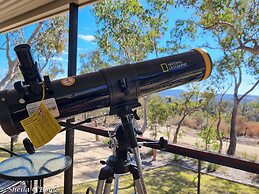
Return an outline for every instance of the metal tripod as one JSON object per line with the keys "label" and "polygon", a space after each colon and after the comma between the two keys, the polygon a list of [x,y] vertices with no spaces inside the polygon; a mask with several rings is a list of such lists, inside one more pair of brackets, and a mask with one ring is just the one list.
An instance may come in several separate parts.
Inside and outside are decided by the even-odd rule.
{"label": "metal tripod", "polygon": [[[113,151],[113,155],[108,157],[107,161],[101,161],[102,165],[106,165],[100,170],[99,174],[97,187],[95,192],[92,188],[87,188],[86,194],[88,194],[91,192],[95,194],[110,194],[111,184],[115,176],[114,194],[118,194],[118,184],[119,174],[124,174],[129,172],[132,174],[134,181],[134,187],[135,193],[140,194],[147,194],[147,193],[142,172],[142,168],[139,150],[139,145],[136,139],[136,134],[143,134],[134,128],[132,122],[132,118],[139,119],[135,111],[125,109],[125,110],[117,114],[121,120],[121,124],[116,127],[115,131],[109,132],[110,138],[110,146]],[[155,144],[162,149],[165,149],[167,145],[167,141],[162,136],[158,142],[141,142],[141,145],[146,145]],[[134,154],[134,160],[130,157],[130,152]]]}
{"label": "metal tripod", "polygon": [[[128,172],[132,174],[134,181],[135,191],[139,194],[147,194],[142,174],[141,165],[139,154],[138,145],[136,138],[136,131],[132,123],[132,119],[134,115],[135,119],[137,117],[136,113],[130,110],[126,110],[118,114],[121,120],[121,124],[115,130],[115,136],[116,142],[115,149],[113,149],[113,155],[108,157],[107,161],[101,161],[101,163],[105,165],[99,172],[98,182],[95,194],[109,194],[110,192],[111,186],[114,176],[118,178],[119,177],[114,175],[129,173]],[[133,152],[135,160],[135,163],[129,156],[129,151]],[[88,188],[86,193],[93,192],[93,189]],[[115,180],[115,185],[119,184]]]}

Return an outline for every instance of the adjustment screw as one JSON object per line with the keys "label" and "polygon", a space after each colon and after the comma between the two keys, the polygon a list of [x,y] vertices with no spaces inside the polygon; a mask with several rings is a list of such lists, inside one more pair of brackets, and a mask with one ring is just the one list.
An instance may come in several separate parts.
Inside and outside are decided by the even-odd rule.
{"label": "adjustment screw", "polygon": [[22,104],[26,103],[25,102],[25,101],[22,97],[20,100],[19,98],[19,103]]}

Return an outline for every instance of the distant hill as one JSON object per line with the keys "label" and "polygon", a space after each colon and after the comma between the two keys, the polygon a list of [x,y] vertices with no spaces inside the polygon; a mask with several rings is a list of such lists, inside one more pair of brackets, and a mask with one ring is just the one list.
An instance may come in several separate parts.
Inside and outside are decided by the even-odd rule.
{"label": "distant hill", "polygon": [[[169,96],[175,98],[179,98],[182,92],[183,94],[184,90],[178,89],[169,89],[171,90],[167,90],[159,92],[160,96],[164,97]],[[243,100],[243,102],[249,102],[257,100],[259,100],[259,96],[253,95],[247,95]],[[233,99],[233,94],[226,94],[223,99],[225,101],[232,101]],[[216,101],[219,101],[220,97],[220,95],[217,95],[216,97]]]}

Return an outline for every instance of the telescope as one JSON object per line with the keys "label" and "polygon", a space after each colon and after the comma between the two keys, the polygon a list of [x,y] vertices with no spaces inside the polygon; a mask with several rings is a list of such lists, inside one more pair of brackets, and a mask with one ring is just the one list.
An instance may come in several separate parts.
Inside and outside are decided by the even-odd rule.
{"label": "telescope", "polygon": [[52,81],[46,75],[42,80],[37,65],[34,61],[30,50],[30,46],[26,44],[22,44],[15,47],[15,51],[20,63],[20,69],[24,78],[23,82],[19,81],[14,84],[14,89],[8,90],[0,91],[0,124],[5,133],[10,136],[16,135],[24,131],[20,123],[20,121],[28,117],[36,106],[41,101],[44,91],[45,97],[44,102],[54,116],[59,120],[73,115],[106,107],[110,107],[110,115],[117,114],[122,107],[134,108],[140,106],[138,98],[147,95],[186,84],[191,82],[204,80],[209,77],[212,69],[212,63],[209,54],[204,50],[199,48],[183,53],[137,63],[114,66],[94,72]]}

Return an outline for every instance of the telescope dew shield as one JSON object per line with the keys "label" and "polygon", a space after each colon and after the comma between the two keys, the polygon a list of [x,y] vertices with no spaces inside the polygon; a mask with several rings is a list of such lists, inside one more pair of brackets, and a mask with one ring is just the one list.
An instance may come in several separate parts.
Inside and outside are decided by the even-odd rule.
{"label": "telescope dew shield", "polygon": [[[211,59],[208,53],[201,49],[194,49],[184,53],[142,62],[111,67],[95,72],[63,79],[57,80],[51,82],[51,92],[46,89],[45,99],[54,98],[56,101],[60,116],[56,119],[61,119],[73,115],[102,108],[107,107],[111,107],[111,114],[121,106],[128,105],[132,108],[140,105],[137,101],[139,97],[189,83],[195,81],[199,81],[205,79],[210,75],[212,67]],[[23,131],[20,121],[28,116],[26,105],[41,100],[41,95],[33,95],[33,98],[26,98],[24,101],[24,94],[14,89],[7,91],[0,91],[0,124],[7,135],[11,136],[17,134]],[[29,86],[24,86],[24,90],[27,91]],[[40,89],[42,83],[38,83]]]}

